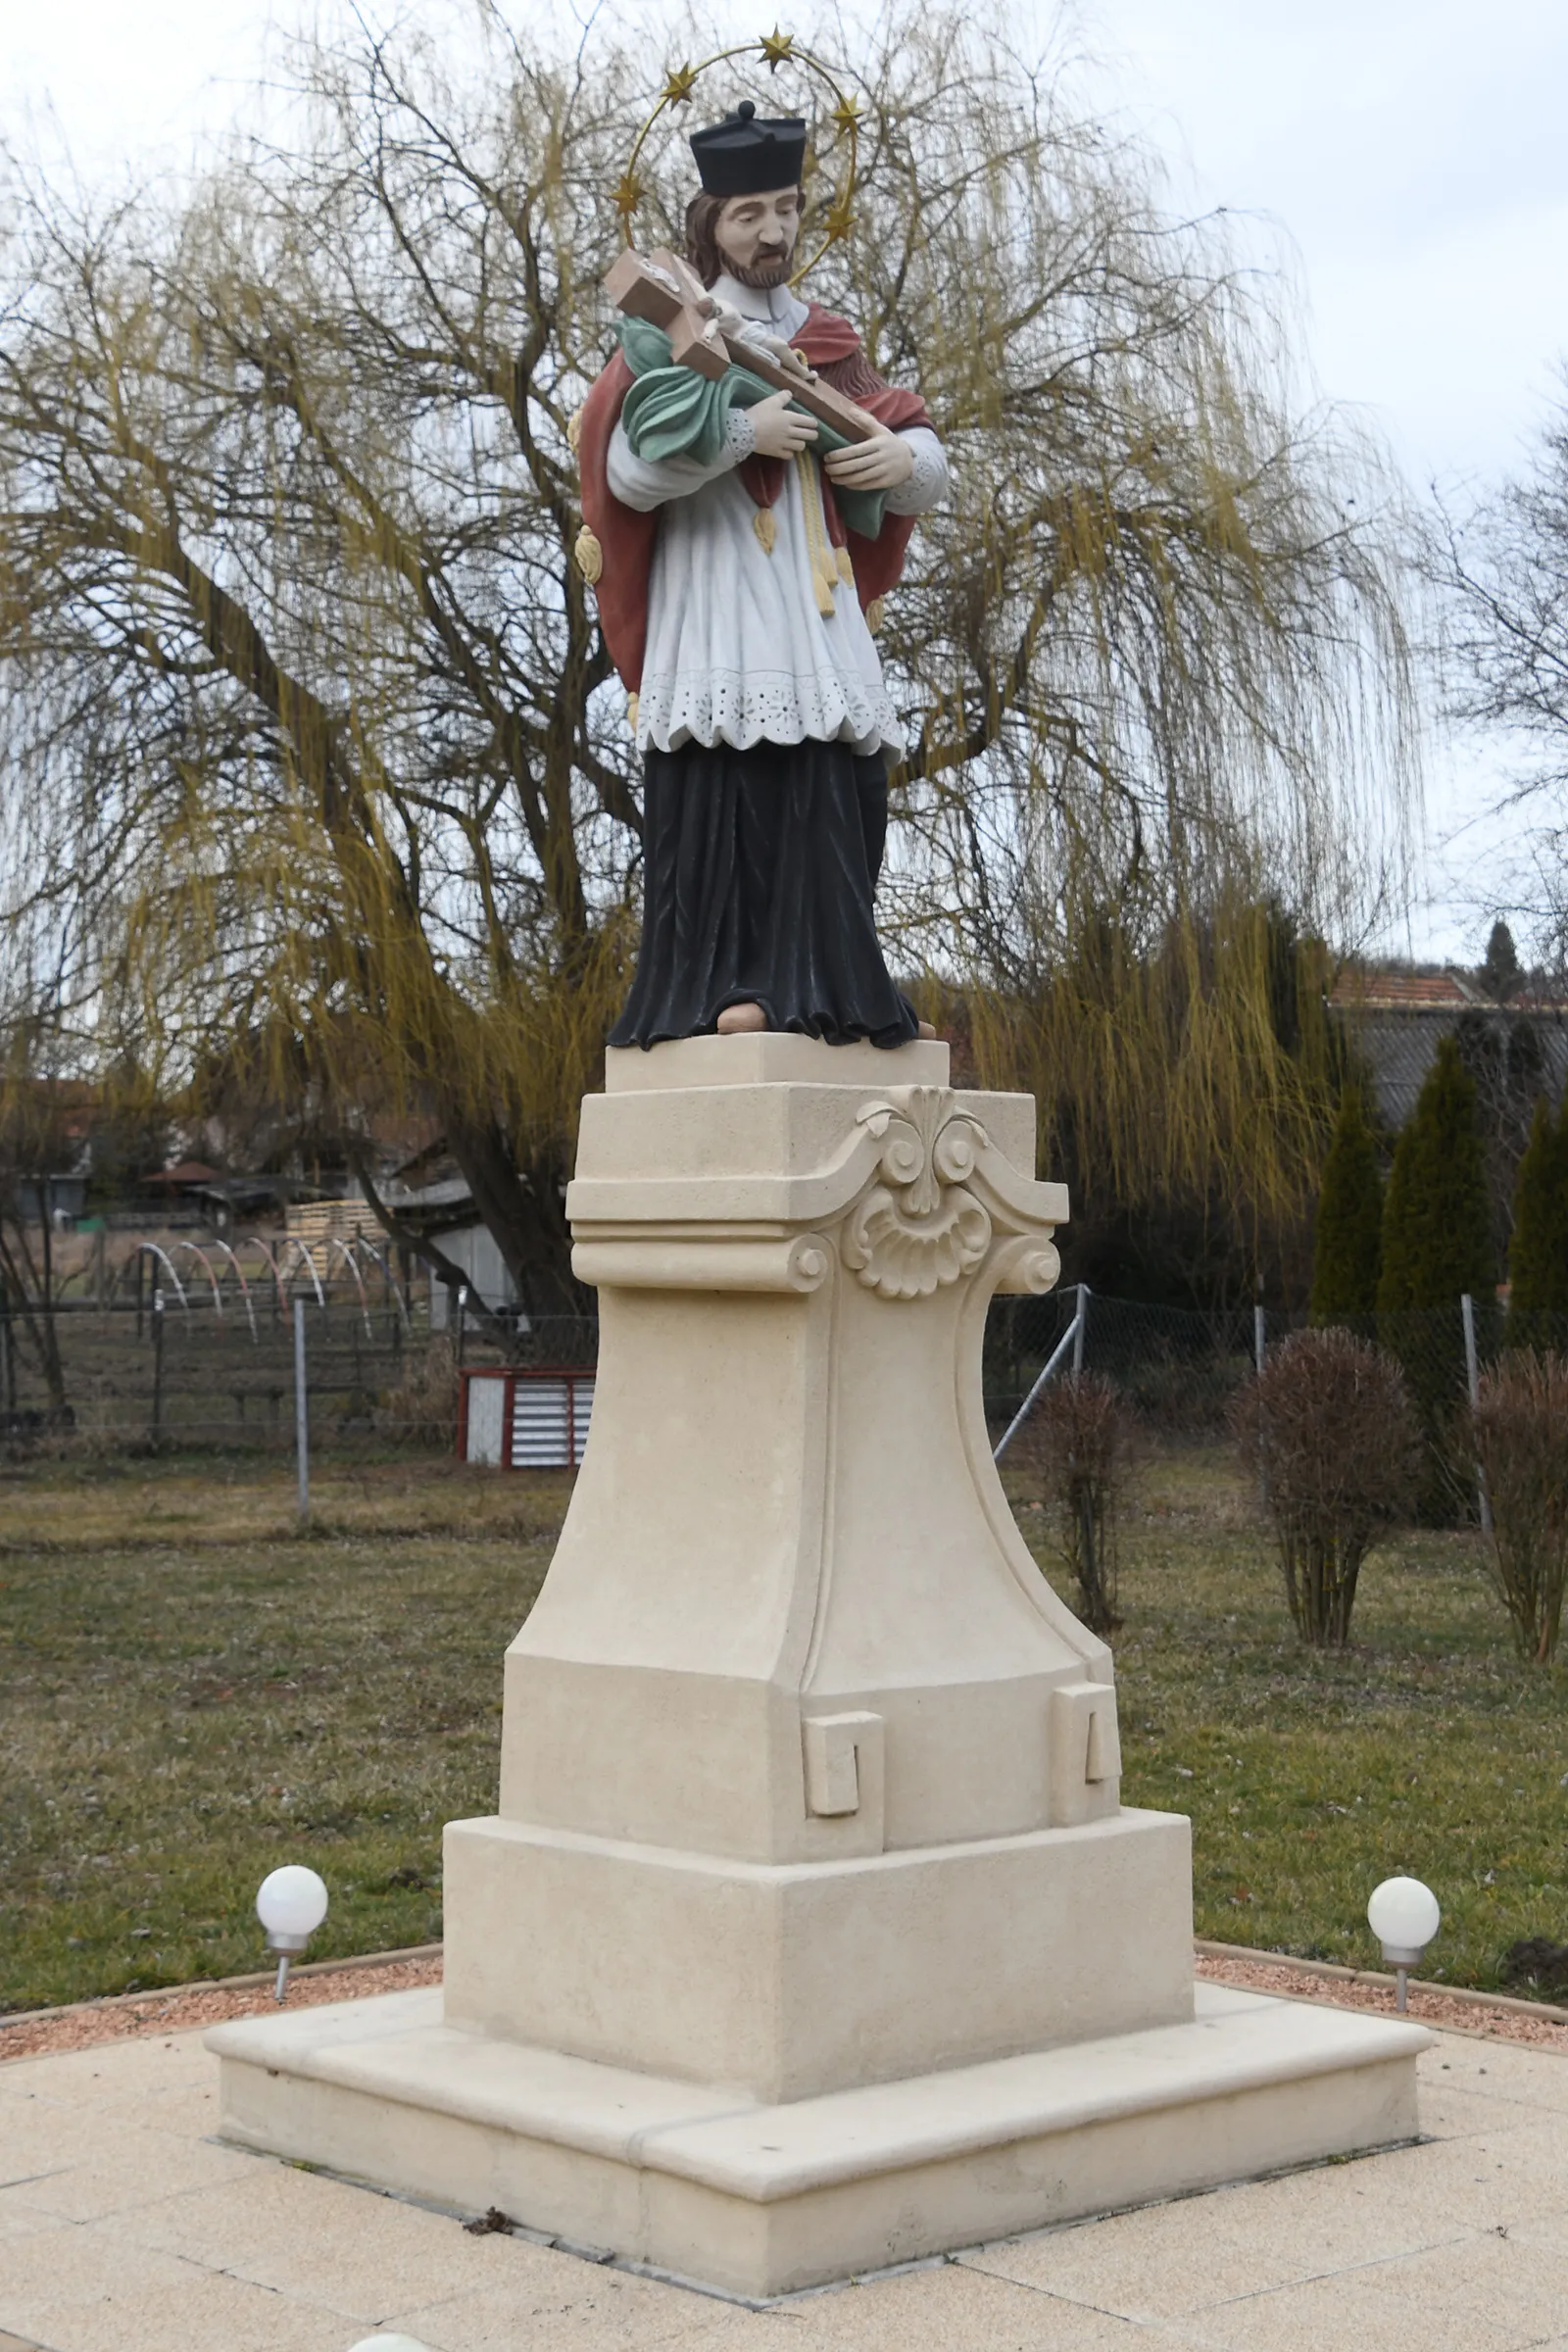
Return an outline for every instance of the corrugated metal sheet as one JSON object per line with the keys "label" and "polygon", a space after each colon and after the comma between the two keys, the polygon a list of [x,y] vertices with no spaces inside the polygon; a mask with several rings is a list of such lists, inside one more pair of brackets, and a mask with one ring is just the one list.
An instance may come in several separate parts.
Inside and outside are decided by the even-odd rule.
{"label": "corrugated metal sheet", "polygon": [[586,1444],[594,1395],[594,1380],[567,1375],[521,1375],[514,1376],[512,1462],[514,1467],[569,1466],[581,1462]]}

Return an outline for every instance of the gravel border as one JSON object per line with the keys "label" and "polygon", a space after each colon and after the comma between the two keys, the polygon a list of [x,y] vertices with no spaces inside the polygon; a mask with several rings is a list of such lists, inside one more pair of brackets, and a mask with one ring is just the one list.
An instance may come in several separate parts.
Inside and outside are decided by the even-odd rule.
{"label": "gravel border", "polygon": [[[116,2039],[180,2033],[272,2010],[275,1969],[255,1974],[0,2017],[0,2062],[75,2050]],[[409,1989],[441,1982],[442,1946],[437,1943],[363,1958],[304,1964],[290,1970],[288,2007],[298,2008]]]}
{"label": "gravel border", "polygon": [[[1393,1975],[1302,1960],[1247,1947],[1234,1947],[1200,1939],[1195,1946],[1197,1975],[1203,1981],[1327,2005],[1395,2014],[1396,1982]],[[1488,2039],[1504,2040],[1568,2055],[1568,2009],[1413,1980],[1409,1982],[1407,2015],[1438,2030]]]}
{"label": "gravel border", "polygon": [[[271,1970],[246,1976],[0,2017],[0,2063],[89,2047],[109,2040],[181,2033],[273,2009]],[[1201,1940],[1196,1944],[1196,1972],[1202,1981],[1327,2005],[1394,2013],[1394,1976]],[[1412,1980],[1408,1994],[1408,2016],[1443,2031],[1568,2054],[1568,2009]],[[311,1963],[291,1970],[288,2006],[304,2007],[419,1987],[442,1981],[442,1945],[433,1944],[363,1958]]]}

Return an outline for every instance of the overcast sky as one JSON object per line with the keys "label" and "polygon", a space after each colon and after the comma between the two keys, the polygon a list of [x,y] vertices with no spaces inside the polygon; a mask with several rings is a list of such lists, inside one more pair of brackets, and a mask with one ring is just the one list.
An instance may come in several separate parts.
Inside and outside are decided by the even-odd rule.
{"label": "overcast sky", "polygon": [[[1554,365],[1568,352],[1568,6],[1555,0],[1085,0],[1078,13],[1102,98],[1130,114],[1169,156],[1180,199],[1258,215],[1294,245],[1309,304],[1312,367],[1329,396],[1366,407],[1416,484],[1481,482],[1516,465],[1552,393]],[[292,0],[0,0],[0,108],[9,128],[51,108],[84,179],[128,159],[183,158],[232,112],[263,61],[270,23],[295,19]],[[1445,858],[1442,845],[1477,808],[1494,781],[1482,754],[1461,745],[1437,759],[1431,800],[1430,906],[1417,915],[1410,943],[1420,952],[1472,955],[1485,929],[1474,833]],[[741,10],[725,0],[723,15],[750,28],[774,15],[773,0]],[[1025,0],[1039,25],[1051,22],[1050,0]]]}

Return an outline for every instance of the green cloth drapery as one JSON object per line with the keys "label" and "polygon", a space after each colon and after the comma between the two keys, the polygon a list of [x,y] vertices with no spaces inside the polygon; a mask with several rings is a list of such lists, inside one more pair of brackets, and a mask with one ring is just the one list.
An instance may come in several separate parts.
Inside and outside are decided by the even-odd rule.
{"label": "green cloth drapery", "polygon": [[[650,321],[625,317],[620,323],[621,349],[636,379],[625,397],[620,419],[634,454],[653,463],[683,456],[710,466],[721,450],[731,407],[748,408],[772,395],[773,388],[743,368],[731,366],[720,379],[710,379],[671,362],[669,334]],[[867,538],[875,538],[883,527],[884,492],[854,491],[834,484],[832,493],[845,526]],[[821,457],[850,446],[845,436],[820,419],[813,419],[818,434],[812,452]]]}

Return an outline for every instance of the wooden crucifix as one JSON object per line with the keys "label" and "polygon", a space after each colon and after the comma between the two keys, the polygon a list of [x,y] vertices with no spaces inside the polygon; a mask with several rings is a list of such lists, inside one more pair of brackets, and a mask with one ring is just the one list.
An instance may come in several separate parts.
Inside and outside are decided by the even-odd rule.
{"label": "wooden crucifix", "polygon": [[711,298],[688,264],[663,248],[644,257],[630,248],[619,257],[604,280],[607,293],[619,311],[658,325],[670,335],[672,361],[715,381],[734,364],[779,391],[787,392],[798,405],[855,444],[872,440],[880,429],[872,417],[846,397],[815,378],[788,369],[748,340],[729,341],[719,330]]}

